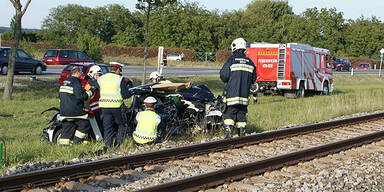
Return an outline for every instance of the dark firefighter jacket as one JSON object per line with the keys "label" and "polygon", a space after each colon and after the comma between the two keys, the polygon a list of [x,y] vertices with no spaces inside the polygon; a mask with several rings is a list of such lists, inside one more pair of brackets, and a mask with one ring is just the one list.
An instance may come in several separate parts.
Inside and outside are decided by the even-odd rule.
{"label": "dark firefighter jacket", "polygon": [[62,119],[67,118],[88,118],[87,113],[84,109],[84,102],[92,96],[92,92],[91,91],[87,91],[82,87],[80,79],[76,78],[77,77],[69,76],[63,83],[60,87],[59,93],[60,103],[60,115]]}
{"label": "dark firefighter jacket", "polygon": [[229,58],[220,71],[220,77],[222,81],[226,84],[224,91],[225,101],[228,106],[235,105],[248,105],[248,100],[250,87],[256,79],[256,70],[253,62],[247,57],[246,57],[244,53],[235,53]]}

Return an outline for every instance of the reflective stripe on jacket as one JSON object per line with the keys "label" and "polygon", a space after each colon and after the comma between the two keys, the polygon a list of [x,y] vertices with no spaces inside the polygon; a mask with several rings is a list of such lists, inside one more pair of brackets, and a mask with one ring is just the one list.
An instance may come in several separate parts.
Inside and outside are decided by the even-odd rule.
{"label": "reflective stripe on jacket", "polygon": [[248,105],[249,89],[256,79],[256,70],[253,62],[247,57],[246,57],[244,53],[235,53],[228,59],[220,71],[220,78],[226,85],[224,90],[225,94],[224,102],[229,106],[234,105]]}
{"label": "reflective stripe on jacket", "polygon": [[103,75],[98,79],[98,83],[100,87],[100,93],[99,106],[102,108],[119,108],[123,103],[123,99],[120,86],[123,78],[119,75],[112,73],[108,73]]}
{"label": "reflective stripe on jacket", "polygon": [[137,123],[136,129],[133,134],[133,137],[136,143],[142,144],[154,141],[157,137],[157,128],[160,123],[161,120],[159,115],[152,111],[143,111],[138,113],[136,117]]}
{"label": "reflective stripe on jacket", "polygon": [[90,91],[86,91],[81,85],[81,80],[72,76],[71,76],[66,79],[60,87],[59,91],[60,105],[60,115],[62,119],[69,118],[87,118],[87,113],[84,109],[84,103],[88,98],[92,96],[92,92]]}
{"label": "reflective stripe on jacket", "polygon": [[[99,103],[100,95],[99,91],[95,91],[97,92],[94,92],[93,96],[89,99],[89,114],[94,114],[96,112],[101,110],[100,106],[99,108]],[[91,87],[91,81],[90,79],[84,87],[86,90],[90,90],[92,86]],[[92,82],[92,83],[96,83],[97,82]]]}

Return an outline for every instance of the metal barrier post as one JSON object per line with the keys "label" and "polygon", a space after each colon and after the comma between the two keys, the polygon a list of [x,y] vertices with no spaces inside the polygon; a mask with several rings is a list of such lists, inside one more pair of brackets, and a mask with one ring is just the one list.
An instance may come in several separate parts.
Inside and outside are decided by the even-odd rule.
{"label": "metal barrier post", "polygon": [[382,53],[381,55],[381,59],[379,73],[379,78],[381,76],[382,64]]}
{"label": "metal barrier post", "polygon": [[3,160],[2,156],[3,148],[3,143],[0,139],[0,167],[1,167],[3,163],[2,158]]}

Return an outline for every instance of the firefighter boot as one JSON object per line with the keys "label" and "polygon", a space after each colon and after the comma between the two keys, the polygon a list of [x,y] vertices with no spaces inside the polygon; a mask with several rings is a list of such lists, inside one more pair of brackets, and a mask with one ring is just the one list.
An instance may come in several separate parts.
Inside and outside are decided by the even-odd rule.
{"label": "firefighter boot", "polygon": [[224,125],[223,128],[226,134],[225,139],[232,138],[232,132],[231,134],[232,130],[232,126],[228,125]]}
{"label": "firefighter boot", "polygon": [[240,137],[245,136],[245,127],[238,127],[237,131],[238,129],[238,136]]}

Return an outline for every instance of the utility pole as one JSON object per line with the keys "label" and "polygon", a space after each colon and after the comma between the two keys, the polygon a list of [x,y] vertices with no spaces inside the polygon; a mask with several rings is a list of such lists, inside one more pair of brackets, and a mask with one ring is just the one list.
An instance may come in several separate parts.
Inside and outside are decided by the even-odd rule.
{"label": "utility pole", "polygon": [[1,40],[2,42],[1,37],[2,33],[0,33],[0,47],[2,47],[1,44]]}
{"label": "utility pole", "polygon": [[384,50],[384,49],[383,47],[380,51],[380,57],[381,59],[380,64],[379,77],[381,76],[382,65]]}

